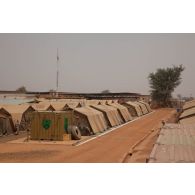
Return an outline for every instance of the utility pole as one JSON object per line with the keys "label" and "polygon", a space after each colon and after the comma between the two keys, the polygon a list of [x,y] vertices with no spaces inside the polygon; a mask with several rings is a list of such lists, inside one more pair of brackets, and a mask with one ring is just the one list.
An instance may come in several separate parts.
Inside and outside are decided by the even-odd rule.
{"label": "utility pole", "polygon": [[56,97],[58,97],[58,93],[59,83],[59,58],[58,47],[57,50],[57,69],[56,82]]}

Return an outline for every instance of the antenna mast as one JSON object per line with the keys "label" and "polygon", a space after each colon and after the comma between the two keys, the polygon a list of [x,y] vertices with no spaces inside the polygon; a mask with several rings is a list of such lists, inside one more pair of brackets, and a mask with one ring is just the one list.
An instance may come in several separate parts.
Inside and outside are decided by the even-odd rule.
{"label": "antenna mast", "polygon": [[58,93],[59,83],[59,58],[58,47],[57,50],[57,73],[56,77],[57,75],[56,80],[56,97],[58,97]]}

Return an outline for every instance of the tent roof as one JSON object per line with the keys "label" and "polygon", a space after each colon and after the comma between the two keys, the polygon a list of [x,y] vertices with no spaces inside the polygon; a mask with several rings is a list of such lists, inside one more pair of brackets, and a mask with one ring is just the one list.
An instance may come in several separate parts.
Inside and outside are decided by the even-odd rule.
{"label": "tent roof", "polygon": [[185,118],[189,116],[195,115],[195,107],[185,110],[184,111],[180,116],[180,119]]}
{"label": "tent roof", "polygon": [[171,124],[166,124],[161,130],[157,140],[151,153],[149,157],[149,162],[152,163],[184,163],[195,162],[195,138],[194,140],[195,132],[195,125],[191,125]]}
{"label": "tent roof", "polygon": [[32,106],[28,105],[5,105],[1,108],[5,108],[3,109],[6,110],[11,116],[14,124],[16,124],[17,120],[20,124],[22,117],[23,113],[27,111],[29,108],[33,108],[31,109],[35,110]]}
{"label": "tent roof", "polygon": [[11,115],[8,111],[1,107],[0,110],[1,115],[8,117],[11,117]]}
{"label": "tent roof", "polygon": [[2,108],[3,108],[9,112],[10,113],[23,113],[30,107],[32,106],[26,104],[24,105],[3,105]]}
{"label": "tent roof", "polygon": [[191,100],[193,101],[186,102],[183,107],[184,110],[191,109],[189,108],[195,107],[195,100]]}
{"label": "tent roof", "polygon": [[48,102],[41,102],[37,104],[32,104],[32,107],[37,111],[41,111],[41,110],[45,111],[49,109],[50,108],[52,108],[52,110],[55,110],[52,105]]}
{"label": "tent roof", "polygon": [[85,104],[88,106],[91,105],[98,105],[100,102],[100,100],[86,100]]}
{"label": "tent roof", "polygon": [[143,115],[140,107],[136,104],[133,102],[129,101],[127,102],[126,103],[126,104],[134,107],[136,111],[138,116],[142,116]]}
{"label": "tent roof", "polygon": [[141,108],[141,110],[143,114],[147,114],[148,112],[146,105],[136,101],[135,104],[139,105]]}
{"label": "tent roof", "polygon": [[80,107],[82,107],[81,103],[75,102],[68,102],[70,103],[66,103],[64,107],[64,109],[67,108],[74,109]]}
{"label": "tent roof", "polygon": [[119,109],[120,112],[126,123],[127,122],[129,121],[132,120],[132,116],[131,115],[126,107],[120,104],[116,103],[109,103],[111,104],[107,104],[109,105],[118,109]]}
{"label": "tent roof", "polygon": [[101,111],[105,112],[111,125],[112,126],[116,126],[121,124],[122,122],[122,120],[119,114],[117,109],[113,107],[106,105],[102,104],[100,105],[96,105],[90,106]]}
{"label": "tent roof", "polygon": [[143,101],[138,101],[143,104],[147,107],[148,112],[152,112],[152,110],[149,104]]}
{"label": "tent roof", "polygon": [[57,111],[62,111],[64,108],[66,104],[65,102],[51,102],[51,106]]}
{"label": "tent roof", "polygon": [[83,107],[75,108],[75,111],[84,115],[87,117],[92,130],[93,130],[94,133],[100,132],[105,130],[107,129],[107,125],[105,120],[104,117],[103,113],[92,108],[88,106]]}
{"label": "tent roof", "polygon": [[181,125],[182,124],[186,125],[189,124],[194,124],[195,126],[195,116],[193,116],[186,118],[182,119],[179,121]]}

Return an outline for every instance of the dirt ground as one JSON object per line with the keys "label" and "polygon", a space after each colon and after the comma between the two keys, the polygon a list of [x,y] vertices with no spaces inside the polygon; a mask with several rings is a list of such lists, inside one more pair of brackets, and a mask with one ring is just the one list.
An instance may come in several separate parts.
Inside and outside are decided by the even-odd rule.
{"label": "dirt ground", "polygon": [[[60,162],[75,163],[106,163],[129,162],[146,162],[146,160],[149,156],[157,137],[159,127],[161,126],[161,121],[163,120],[167,121],[173,118],[175,111],[172,109],[159,109],[154,112],[150,114],[140,118],[137,120],[120,127],[113,131],[109,133],[83,144],[77,146],[58,144],[37,144],[29,143],[31,144],[11,143],[0,143],[0,162],[27,162],[31,163],[35,162],[39,163],[50,162],[62,163]],[[127,153],[132,150],[133,151],[131,156],[127,155]]]}

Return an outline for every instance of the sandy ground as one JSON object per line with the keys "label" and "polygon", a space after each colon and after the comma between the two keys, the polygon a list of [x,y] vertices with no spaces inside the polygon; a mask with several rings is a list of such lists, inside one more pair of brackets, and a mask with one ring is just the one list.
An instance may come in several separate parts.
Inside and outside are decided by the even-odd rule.
{"label": "sandy ground", "polygon": [[26,136],[21,138],[20,138],[9,141],[6,143],[17,144],[30,144],[30,145],[34,144],[53,145],[63,145],[72,146],[77,145],[81,142],[82,142],[86,141],[90,139],[90,136],[82,136],[81,140],[75,140],[59,141],[55,141],[39,140],[31,140],[27,141],[27,137]]}
{"label": "sandy ground", "polygon": [[[0,162],[58,162],[58,163],[62,162],[77,163],[77,162],[84,163],[111,163],[124,162],[127,152],[134,146],[133,154],[131,157],[126,159],[125,162],[145,162],[149,155],[152,149],[153,145],[156,140],[157,136],[157,130],[160,126],[162,120],[170,120],[174,114],[174,109],[160,109],[139,119],[124,126],[120,127],[113,131],[103,136],[96,138],[91,141],[78,146],[67,145],[59,144],[41,144],[33,143],[29,144],[13,143],[0,143]],[[141,140],[147,136],[147,138],[134,147],[136,143],[137,143]],[[151,130],[155,130],[152,133]]]}

